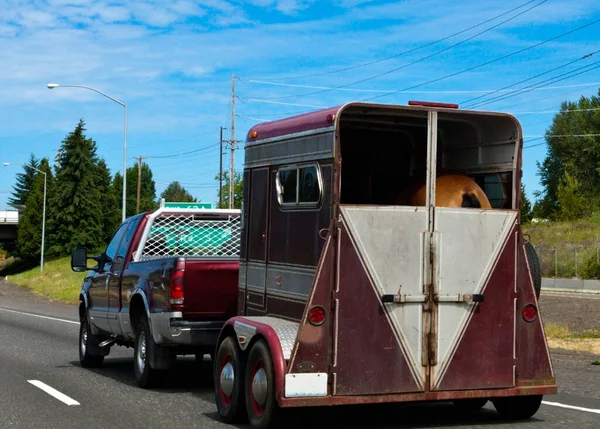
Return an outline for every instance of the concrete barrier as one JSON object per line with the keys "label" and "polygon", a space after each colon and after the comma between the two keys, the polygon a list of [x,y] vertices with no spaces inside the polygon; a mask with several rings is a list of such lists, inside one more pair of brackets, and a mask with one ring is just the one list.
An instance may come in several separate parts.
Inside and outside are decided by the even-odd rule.
{"label": "concrete barrier", "polygon": [[579,292],[592,293],[600,293],[600,280],[565,279],[561,278],[542,278],[542,290],[553,291]]}

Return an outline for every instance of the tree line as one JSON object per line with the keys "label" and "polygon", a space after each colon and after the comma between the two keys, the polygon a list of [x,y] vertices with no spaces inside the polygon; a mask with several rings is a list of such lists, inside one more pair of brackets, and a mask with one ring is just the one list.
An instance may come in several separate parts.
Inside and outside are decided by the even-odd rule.
{"label": "tree line", "polygon": [[[46,173],[46,213],[45,256],[50,258],[67,255],[78,246],[96,250],[104,249],[121,222],[122,216],[122,174],[118,172],[112,175],[104,159],[98,156],[96,142],[85,135],[85,123],[81,119],[74,130],[62,141],[55,164],[51,166],[47,158],[38,159],[32,154],[17,177],[8,204],[20,211],[20,215],[17,233],[17,253],[21,258],[33,260],[40,257],[44,198],[44,175],[40,172]],[[153,211],[159,207],[152,171],[144,162],[141,166],[140,197],[139,212]],[[126,217],[136,215],[138,169],[138,163],[127,169]],[[179,182],[174,181],[161,193],[160,198],[167,201],[198,202]],[[236,206],[241,205],[241,178],[236,173],[235,194]],[[228,176],[224,175],[223,196],[229,195]],[[223,206],[229,202],[224,200]]]}

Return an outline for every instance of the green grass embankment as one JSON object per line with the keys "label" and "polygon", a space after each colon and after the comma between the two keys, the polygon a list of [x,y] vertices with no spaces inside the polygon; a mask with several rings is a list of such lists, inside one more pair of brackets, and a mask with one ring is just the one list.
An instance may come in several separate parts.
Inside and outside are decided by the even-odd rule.
{"label": "green grass embankment", "polygon": [[595,216],[590,218],[569,222],[554,222],[527,224],[523,226],[523,232],[529,235],[530,241],[536,248],[542,264],[542,272],[544,277],[570,278],[575,277],[590,279],[600,277],[600,264],[596,261],[600,259],[600,216]]}
{"label": "green grass embankment", "polygon": [[82,283],[85,273],[76,273],[71,270],[70,261],[70,257],[66,257],[44,263],[44,271],[40,273],[40,266],[36,267],[18,274],[8,276],[8,281],[27,288],[34,292],[65,303],[78,303],[78,298]]}

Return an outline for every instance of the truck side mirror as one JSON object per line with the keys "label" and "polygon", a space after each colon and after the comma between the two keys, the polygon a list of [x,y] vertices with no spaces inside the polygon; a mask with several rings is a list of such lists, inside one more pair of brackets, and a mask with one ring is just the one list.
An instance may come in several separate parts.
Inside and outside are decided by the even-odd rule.
{"label": "truck side mirror", "polygon": [[85,248],[80,247],[75,249],[72,253],[71,258],[71,267],[73,271],[78,272],[82,272],[95,269],[87,266],[87,258],[88,260],[87,252]]}

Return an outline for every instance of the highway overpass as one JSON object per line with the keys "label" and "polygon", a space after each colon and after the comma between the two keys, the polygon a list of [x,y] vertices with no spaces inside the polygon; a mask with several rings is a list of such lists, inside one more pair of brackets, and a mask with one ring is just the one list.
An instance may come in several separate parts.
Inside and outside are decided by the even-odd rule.
{"label": "highway overpass", "polygon": [[0,211],[0,245],[4,245],[5,248],[15,244],[17,237],[17,228],[19,216],[18,211],[14,210],[9,210],[7,211]]}

